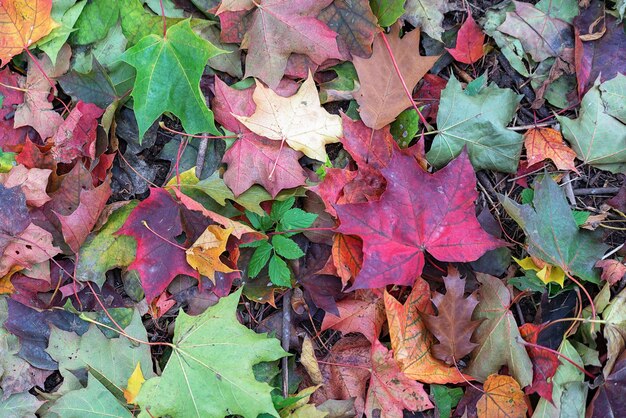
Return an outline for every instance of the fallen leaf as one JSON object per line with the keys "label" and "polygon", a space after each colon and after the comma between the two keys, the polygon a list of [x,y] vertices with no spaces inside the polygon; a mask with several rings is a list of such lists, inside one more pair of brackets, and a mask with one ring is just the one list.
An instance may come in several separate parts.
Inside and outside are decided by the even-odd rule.
{"label": "fallen leaf", "polygon": [[587,92],[582,100],[578,118],[572,119],[562,116],[557,116],[564,136],[571,144],[579,159],[586,163],[598,168],[616,173],[624,171],[626,167],[626,130],[623,123],[606,113],[600,91],[601,85],[598,80]]}
{"label": "fallen leaf", "polygon": [[315,64],[320,64],[329,59],[340,59],[342,56],[338,49],[336,38],[337,34],[331,30],[316,17],[332,0],[290,2],[283,0],[261,0],[248,19],[247,30],[241,42],[241,48],[248,50],[245,66],[246,70],[244,77],[255,77],[263,81],[271,88],[277,87],[285,71],[289,57],[294,53],[303,54],[310,58]]}
{"label": "fallen leaf", "polygon": [[520,205],[506,197],[501,197],[501,201],[506,211],[523,229],[527,237],[528,247],[528,253],[532,256],[554,266],[558,266],[565,272],[587,281],[599,283],[599,274],[594,268],[595,263],[601,259],[608,247],[603,244],[598,234],[594,231],[580,230],[577,226],[563,191],[550,176],[546,175],[535,187],[534,197],[532,204]]}
{"label": "fallen leaf", "polygon": [[58,128],[63,122],[62,116],[53,109],[53,105],[49,99],[50,92],[55,89],[50,80],[63,74],[69,69],[71,52],[70,47],[62,48],[58,61],[53,65],[49,57],[45,55],[34,64],[34,57],[27,58],[29,63],[26,78],[19,86],[25,90],[24,97],[24,102],[19,105],[15,111],[14,122],[14,128],[32,126],[42,138],[46,139],[54,135]]}
{"label": "fallen leaf", "polygon": [[473,335],[478,345],[471,354],[471,359],[466,372],[480,381],[485,381],[490,375],[498,372],[502,366],[508,366],[510,372],[523,388],[530,385],[533,378],[532,363],[523,345],[517,341],[521,337],[516,322],[510,309],[511,297],[509,291],[499,278],[479,273],[476,277],[481,285],[479,289],[480,301],[472,316],[472,320],[483,320]]}
{"label": "fallen leaf", "polygon": [[191,28],[190,20],[185,20],[168,28],[166,38],[155,35],[145,36],[135,45],[124,52],[120,59],[135,67],[137,74],[132,92],[134,100],[134,109],[139,129],[139,141],[143,139],[145,133],[158,117],[165,112],[170,112],[179,118],[186,132],[190,134],[209,132],[216,135],[220,134],[214,125],[212,112],[207,107],[204,96],[200,89],[199,84],[206,62],[210,58],[225,52],[217,48],[207,41],[197,36]]}
{"label": "fallen leaf", "polygon": [[[125,406],[121,404],[111,392],[96,378],[92,375],[88,375],[88,380],[87,387],[69,391],[54,402],[50,407],[49,411],[60,416],[68,417],[77,416],[76,411],[80,411],[81,416],[87,416],[87,413],[92,416],[101,416],[112,415],[119,418],[131,418],[134,416]],[[97,399],[97,402],[92,401]]]}
{"label": "fallen leaf", "polygon": [[388,284],[411,285],[423,271],[425,250],[440,261],[474,261],[487,251],[502,246],[502,242],[482,230],[474,214],[474,201],[476,197],[474,173],[466,153],[441,170],[432,175],[424,171],[413,157],[396,152],[386,168],[380,170],[388,181],[387,188],[379,200],[361,204],[334,205],[341,224],[337,229],[339,233],[359,236],[363,241],[363,265],[351,289],[383,287]]}
{"label": "fallen leaf", "polygon": [[378,340],[385,318],[384,302],[380,295],[368,290],[355,292],[354,296],[349,296],[336,304],[339,311],[339,315],[335,315],[331,313],[326,313],[322,325],[322,331],[332,329],[340,331],[344,334],[359,332],[365,336],[372,343]]}
{"label": "fallen leaf", "polygon": [[76,210],[67,215],[56,214],[61,224],[62,231],[65,241],[73,252],[77,253],[85,240],[96,223],[108,200],[111,195],[110,180],[91,190],[82,190],[80,193],[80,202]]}
{"label": "fallen leaf", "polygon": [[442,0],[407,0],[404,7],[405,11],[403,18],[414,26],[420,28],[432,38],[439,41],[442,40],[441,36],[443,32],[443,25],[444,13],[448,12],[451,8],[449,2]]}
{"label": "fallen leaf", "polygon": [[626,347],[626,290],[622,290],[615,296],[611,300],[609,305],[602,313],[602,318],[605,322],[604,330],[603,334],[607,345],[607,359],[603,369],[603,373],[606,378],[609,375],[619,357],[623,352]]}
{"label": "fallen leaf", "polygon": [[306,178],[303,170],[298,161],[303,154],[288,147],[281,147],[280,143],[266,139],[253,133],[233,115],[251,116],[257,107],[252,99],[254,89],[236,90],[229,87],[217,77],[215,83],[215,98],[213,102],[213,108],[216,120],[229,131],[236,133],[240,136],[224,155],[223,160],[228,166],[223,178],[225,183],[233,192],[235,196],[239,196],[255,184],[262,185],[274,198],[283,189],[293,188],[304,184]]}
{"label": "fallen leaf", "polygon": [[310,158],[325,162],[327,157],[325,149],[326,144],[337,142],[342,134],[341,118],[336,115],[332,115],[322,108],[312,75],[310,74],[296,94],[287,98],[283,98],[257,81],[256,88],[252,96],[257,107],[255,111],[250,117],[236,115],[237,119],[254,133],[273,140],[284,141],[294,150],[301,151]]}
{"label": "fallen leaf", "polygon": [[0,40],[0,66],[5,66],[14,56],[19,54],[46,35],[58,25],[50,18],[52,7],[52,0],[38,0],[34,1],[22,0],[5,0],[0,5]]}
{"label": "fallen leaf", "polygon": [[422,384],[406,377],[399,368],[390,351],[388,350],[376,339],[372,344],[371,360],[372,364],[372,371],[365,406],[365,415],[369,417],[393,418],[401,416],[404,410],[413,411],[421,411],[434,408],[423,388]]}
{"label": "fallen leaf", "polygon": [[540,162],[546,159],[551,159],[559,170],[571,170],[578,173],[574,161],[576,153],[569,147],[565,143],[560,132],[551,128],[533,128],[524,133],[524,142],[527,152],[527,164],[532,165]]}
{"label": "fallen leaf", "polygon": [[488,86],[478,87],[486,81],[478,79],[471,83],[463,91],[460,82],[452,75],[441,95],[437,117],[437,125],[439,132],[435,137],[429,151],[426,155],[429,162],[436,167],[441,167],[461,153],[462,147],[467,147],[468,154],[475,170],[493,170],[512,173],[517,170],[523,139],[519,133],[506,129],[506,125],[512,120],[522,96],[518,95],[511,89],[498,87],[494,83]]}
{"label": "fallen leaf", "polygon": [[304,367],[308,374],[314,384],[319,385],[323,383],[323,379],[318,362],[316,358],[314,349],[313,344],[311,338],[307,335],[305,335],[302,345],[302,348],[300,358],[300,362]]}
{"label": "fallen leaf", "polygon": [[78,158],[85,157],[91,160],[96,159],[96,138],[98,123],[98,119],[105,111],[93,104],[79,101],[71,111],[66,119],[59,127],[57,131],[52,138],[54,145],[51,152],[56,162],[69,163]]}
{"label": "fallen leaf", "polygon": [[439,343],[430,348],[434,356],[450,365],[456,366],[460,360],[471,352],[478,345],[470,341],[475,330],[481,322],[472,320],[472,314],[479,301],[475,293],[465,298],[465,279],[461,279],[458,270],[450,267],[444,280],[446,291],[445,295],[437,293],[432,297],[432,301],[437,308],[437,315],[423,314],[422,318],[428,329],[437,339]]}
{"label": "fallen leaf", "polygon": [[517,264],[525,270],[530,270],[535,271],[537,276],[546,284],[553,282],[559,284],[562,288],[564,285],[565,273],[560,267],[551,265],[542,261],[542,260],[535,258],[529,256],[521,260],[519,260],[513,257]]}
{"label": "fallen leaf", "polygon": [[626,415],[626,404],[623,402],[626,395],[626,355],[622,354],[616,363],[611,373],[605,380],[603,384],[599,387],[587,410],[587,416],[594,418],[610,417],[611,416],[617,417]]}
{"label": "fallen leaf", "polygon": [[142,385],[145,381],[145,378],[142,372],[140,362],[137,362],[137,366],[129,378],[127,384],[126,389],[123,390],[124,396],[128,404],[135,404],[135,400],[140,390]]}
{"label": "fallen leaf", "polygon": [[386,47],[382,37],[385,35],[407,87],[411,91],[422,77],[427,73],[440,56],[421,56],[418,49],[410,47],[420,43],[420,29],[413,30],[400,39],[399,35],[400,25],[394,25],[389,35],[379,33],[374,41],[372,57],[366,59],[358,57],[353,57],[353,63],[357,71],[361,88],[353,95],[360,106],[359,111],[362,121],[370,128],[379,129],[390,123],[405,109],[411,106],[401,82],[395,69],[389,52]]}
{"label": "fallen leaf", "polygon": [[[613,16],[605,12],[605,3],[600,1],[593,1],[589,7],[581,9],[580,14],[574,18],[573,23],[575,31],[575,65],[579,96],[585,94],[593,85],[597,78],[601,76],[601,81],[610,80],[620,73],[626,63],[626,52],[622,46],[626,40],[626,34],[623,29],[623,25]],[[605,33],[597,40],[585,41],[580,37],[588,34],[590,28],[596,28],[598,21],[605,29]]]}
{"label": "fallen leaf", "polygon": [[332,256],[333,263],[336,268],[337,275],[342,279],[342,283],[345,287],[349,281],[357,276],[361,268],[363,262],[362,241],[357,237],[341,234],[337,234],[333,237]]}
{"label": "fallen leaf", "polygon": [[626,75],[620,73],[614,78],[601,84],[600,88],[601,96],[605,109],[606,113],[614,117],[626,125]]}
{"label": "fallen leaf", "polygon": [[24,92],[19,89],[22,82],[22,76],[12,72],[8,67],[0,70],[0,94],[3,98],[0,102],[0,146],[5,152],[10,151],[20,151],[30,128],[25,127],[17,128],[14,127],[14,119],[15,107],[24,102]]}
{"label": "fallen leaf", "polygon": [[[7,173],[0,173],[0,182],[6,189],[10,189],[14,187],[19,187],[24,194],[26,205],[32,207],[39,207],[51,200],[46,191],[51,170],[35,168],[28,169],[22,164],[10,168],[12,169]],[[10,217],[14,220],[16,218]]]}
{"label": "fallen leaf", "polygon": [[483,386],[484,393],[477,403],[477,408],[478,416],[482,417],[499,418],[522,418],[526,417],[527,406],[524,399],[524,395],[518,383],[512,377],[502,375],[492,374],[486,380]]}
{"label": "fallen leaf", "polygon": [[176,246],[176,237],[183,233],[183,224],[181,220],[181,208],[168,192],[160,188],[152,188],[148,198],[139,203],[116,234],[132,236],[137,242],[137,254],[135,260],[128,266],[128,270],[136,270],[139,275],[147,300],[151,301],[164,291],[177,274],[185,274],[192,277],[199,278],[199,273],[187,263],[185,249]]}
{"label": "fallen leaf", "polygon": [[176,414],[183,416],[200,416],[223,417],[234,414],[252,418],[264,413],[277,416],[270,394],[272,387],[255,379],[252,368],[256,363],[278,360],[288,354],[281,349],[279,341],[264,334],[257,334],[239,323],[236,318],[236,310],[241,294],[239,290],[229,296],[221,298],[217,304],[208,308],[204,313],[192,317],[181,311],[176,319],[173,341],[172,361],[168,362],[160,376],[149,379],[143,384],[136,401],[139,406],[157,416]]}
{"label": "fallen leaf", "polygon": [[614,259],[608,259],[604,260],[599,260],[594,266],[602,269],[601,279],[606,281],[611,285],[613,285],[620,281],[626,274],[626,265],[618,260]]}
{"label": "fallen leaf", "polygon": [[507,12],[505,21],[498,28],[499,31],[517,38],[521,43],[525,51],[531,55],[532,59],[536,62],[540,62],[550,57],[559,57],[565,48],[574,48],[574,43],[573,34],[571,26],[562,20],[553,18],[529,3],[514,1],[515,8],[515,12]]}
{"label": "fallen leaf", "polygon": [[[533,383],[524,390],[528,394],[535,393],[553,403],[553,378],[560,363],[557,355],[547,350],[530,346],[526,346],[527,350],[533,365]],[[521,337],[529,343],[537,344],[540,332],[544,329],[544,325],[536,325],[531,323],[527,323],[519,327]]]}
{"label": "fallen leaf", "polygon": [[485,36],[470,12],[467,18],[458,31],[455,48],[445,48],[455,60],[465,64],[472,64],[479,60],[484,54],[483,47]]}
{"label": "fallen leaf", "polygon": [[340,49],[343,45],[352,56],[357,56],[366,58],[370,56],[372,52],[372,43],[377,32],[378,28],[378,22],[371,9],[368,0],[335,0],[319,13],[318,19],[327,24],[329,28],[337,32]]}
{"label": "fallen leaf", "polygon": [[425,280],[418,278],[415,283],[411,292],[403,306],[392,296],[385,291],[384,300],[391,342],[395,358],[404,374],[412,379],[431,384],[438,384],[459,383],[473,378],[469,376],[463,377],[457,368],[449,366],[434,357],[430,348],[435,344],[435,340],[426,327],[423,315],[434,313],[430,298],[430,290],[428,284]]}
{"label": "fallen leaf", "polygon": [[217,271],[226,273],[235,271],[226,265],[220,260],[220,256],[226,251],[226,245],[228,238],[233,230],[233,228],[224,229],[216,225],[209,225],[207,228],[191,247],[186,250],[186,256],[187,262],[203,276],[205,276],[215,283],[215,274]]}
{"label": "fallen leaf", "polygon": [[388,27],[393,25],[404,12],[404,0],[370,0],[370,6],[373,12],[376,16],[378,20],[378,24],[382,27]]}

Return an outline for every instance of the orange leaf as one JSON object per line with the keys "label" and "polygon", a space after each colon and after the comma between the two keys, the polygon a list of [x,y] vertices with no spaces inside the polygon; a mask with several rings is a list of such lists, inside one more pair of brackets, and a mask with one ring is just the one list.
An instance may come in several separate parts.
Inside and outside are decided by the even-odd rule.
{"label": "orange leaf", "polygon": [[477,404],[477,414],[479,417],[500,418],[522,418],[526,416],[527,407],[524,399],[524,395],[519,385],[516,380],[509,376],[491,374],[483,385],[484,392]]}
{"label": "orange leaf", "polygon": [[578,172],[573,161],[577,154],[570,148],[565,143],[560,132],[550,128],[534,128],[527,131],[524,137],[525,146],[527,150],[528,165],[529,166],[547,159],[551,159],[558,169]]}
{"label": "orange leaf", "polygon": [[0,3],[0,58],[1,66],[6,65],[10,61],[13,56],[17,55],[34,43],[51,32],[52,29],[58,26],[50,17],[52,5],[52,0],[2,0]]}
{"label": "orange leaf", "polygon": [[226,273],[234,271],[220,260],[220,257],[226,249],[226,245],[228,238],[232,232],[233,228],[224,229],[217,225],[210,225],[189,249],[186,250],[186,258],[188,263],[202,275],[207,277],[215,283],[214,277],[216,272],[224,272]]}
{"label": "orange leaf", "polygon": [[333,262],[337,270],[337,274],[341,278],[343,286],[346,286],[350,280],[357,276],[361,268],[363,260],[362,245],[362,241],[357,237],[341,234],[336,234],[333,239],[332,256]]}
{"label": "orange leaf", "polygon": [[[419,277],[413,287],[412,292],[403,306],[399,301],[385,291],[384,298],[391,341],[395,359],[400,365],[402,370],[407,377],[425,383],[432,383],[443,384],[464,382],[465,380],[458,370],[454,367],[450,367],[433,356],[430,350],[435,343],[434,337],[428,331],[422,318],[420,312],[433,315],[434,311],[430,299],[430,290],[427,282]],[[466,376],[468,380],[473,378]]]}

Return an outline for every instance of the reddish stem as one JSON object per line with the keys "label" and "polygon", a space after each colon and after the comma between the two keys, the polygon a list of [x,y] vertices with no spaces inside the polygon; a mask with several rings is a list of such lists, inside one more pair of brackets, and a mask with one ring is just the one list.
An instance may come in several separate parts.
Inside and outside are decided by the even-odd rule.
{"label": "reddish stem", "polygon": [[181,246],[169,240],[158,233],[151,228],[149,226],[145,220],[141,222],[147,229],[159,238],[164,241],[175,247],[180,249],[187,252],[187,248]]}
{"label": "reddish stem", "polygon": [[167,28],[163,0],[159,0],[162,15],[163,27],[163,38],[166,39]]}
{"label": "reddish stem", "polygon": [[220,136],[204,135],[196,135],[190,134],[172,129],[168,127],[162,122],[159,123],[160,128],[171,133],[194,138],[198,138],[205,139],[203,138],[214,139],[218,139],[237,138],[240,136],[238,135],[224,135]]}
{"label": "reddish stem", "polygon": [[519,337],[516,337],[518,343],[538,349],[544,350],[556,355],[561,358],[567,361],[573,365],[579,370],[587,376],[593,380],[595,376],[587,371],[571,359],[563,354],[553,349],[536,344],[528,342]]}
{"label": "reddish stem", "polygon": [[397,74],[400,80],[406,95],[410,102],[413,108],[417,113],[421,121],[428,130],[432,130],[432,127],[428,123],[415,103],[412,97],[412,95],[407,86],[403,76],[400,71],[399,67],[385,33],[381,31],[381,35],[386,48],[390,56],[392,63]]}

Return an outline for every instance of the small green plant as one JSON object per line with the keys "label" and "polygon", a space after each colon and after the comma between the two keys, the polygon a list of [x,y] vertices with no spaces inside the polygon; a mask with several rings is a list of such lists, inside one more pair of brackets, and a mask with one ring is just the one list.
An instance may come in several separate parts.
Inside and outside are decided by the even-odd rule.
{"label": "small green plant", "polygon": [[274,202],[269,216],[261,216],[246,210],[246,215],[253,227],[258,230],[271,235],[270,239],[257,241],[241,246],[255,248],[248,267],[248,277],[256,277],[267,264],[270,281],[278,286],[291,287],[291,271],[284,259],[295,260],[305,255],[301,248],[290,237],[300,232],[285,232],[307,228],[311,226],[317,217],[316,213],[312,214],[298,208],[293,208],[296,199],[292,197],[286,200]]}

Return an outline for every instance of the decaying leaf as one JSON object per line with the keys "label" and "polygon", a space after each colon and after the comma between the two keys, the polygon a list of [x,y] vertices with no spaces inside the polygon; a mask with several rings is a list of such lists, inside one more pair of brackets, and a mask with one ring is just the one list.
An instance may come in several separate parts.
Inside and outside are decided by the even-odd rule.
{"label": "decaying leaf", "polygon": [[220,258],[226,249],[227,240],[234,228],[225,229],[216,225],[210,225],[202,234],[190,248],[186,250],[186,258],[188,263],[202,275],[207,277],[215,283],[215,272],[221,272],[227,273],[235,271],[223,263]]}
{"label": "decaying leaf", "polygon": [[573,150],[566,145],[560,132],[551,128],[534,128],[527,131],[524,135],[524,142],[527,152],[527,165],[532,165],[540,162],[546,159],[551,159],[559,170],[571,170],[577,172],[574,161],[576,154]]}

